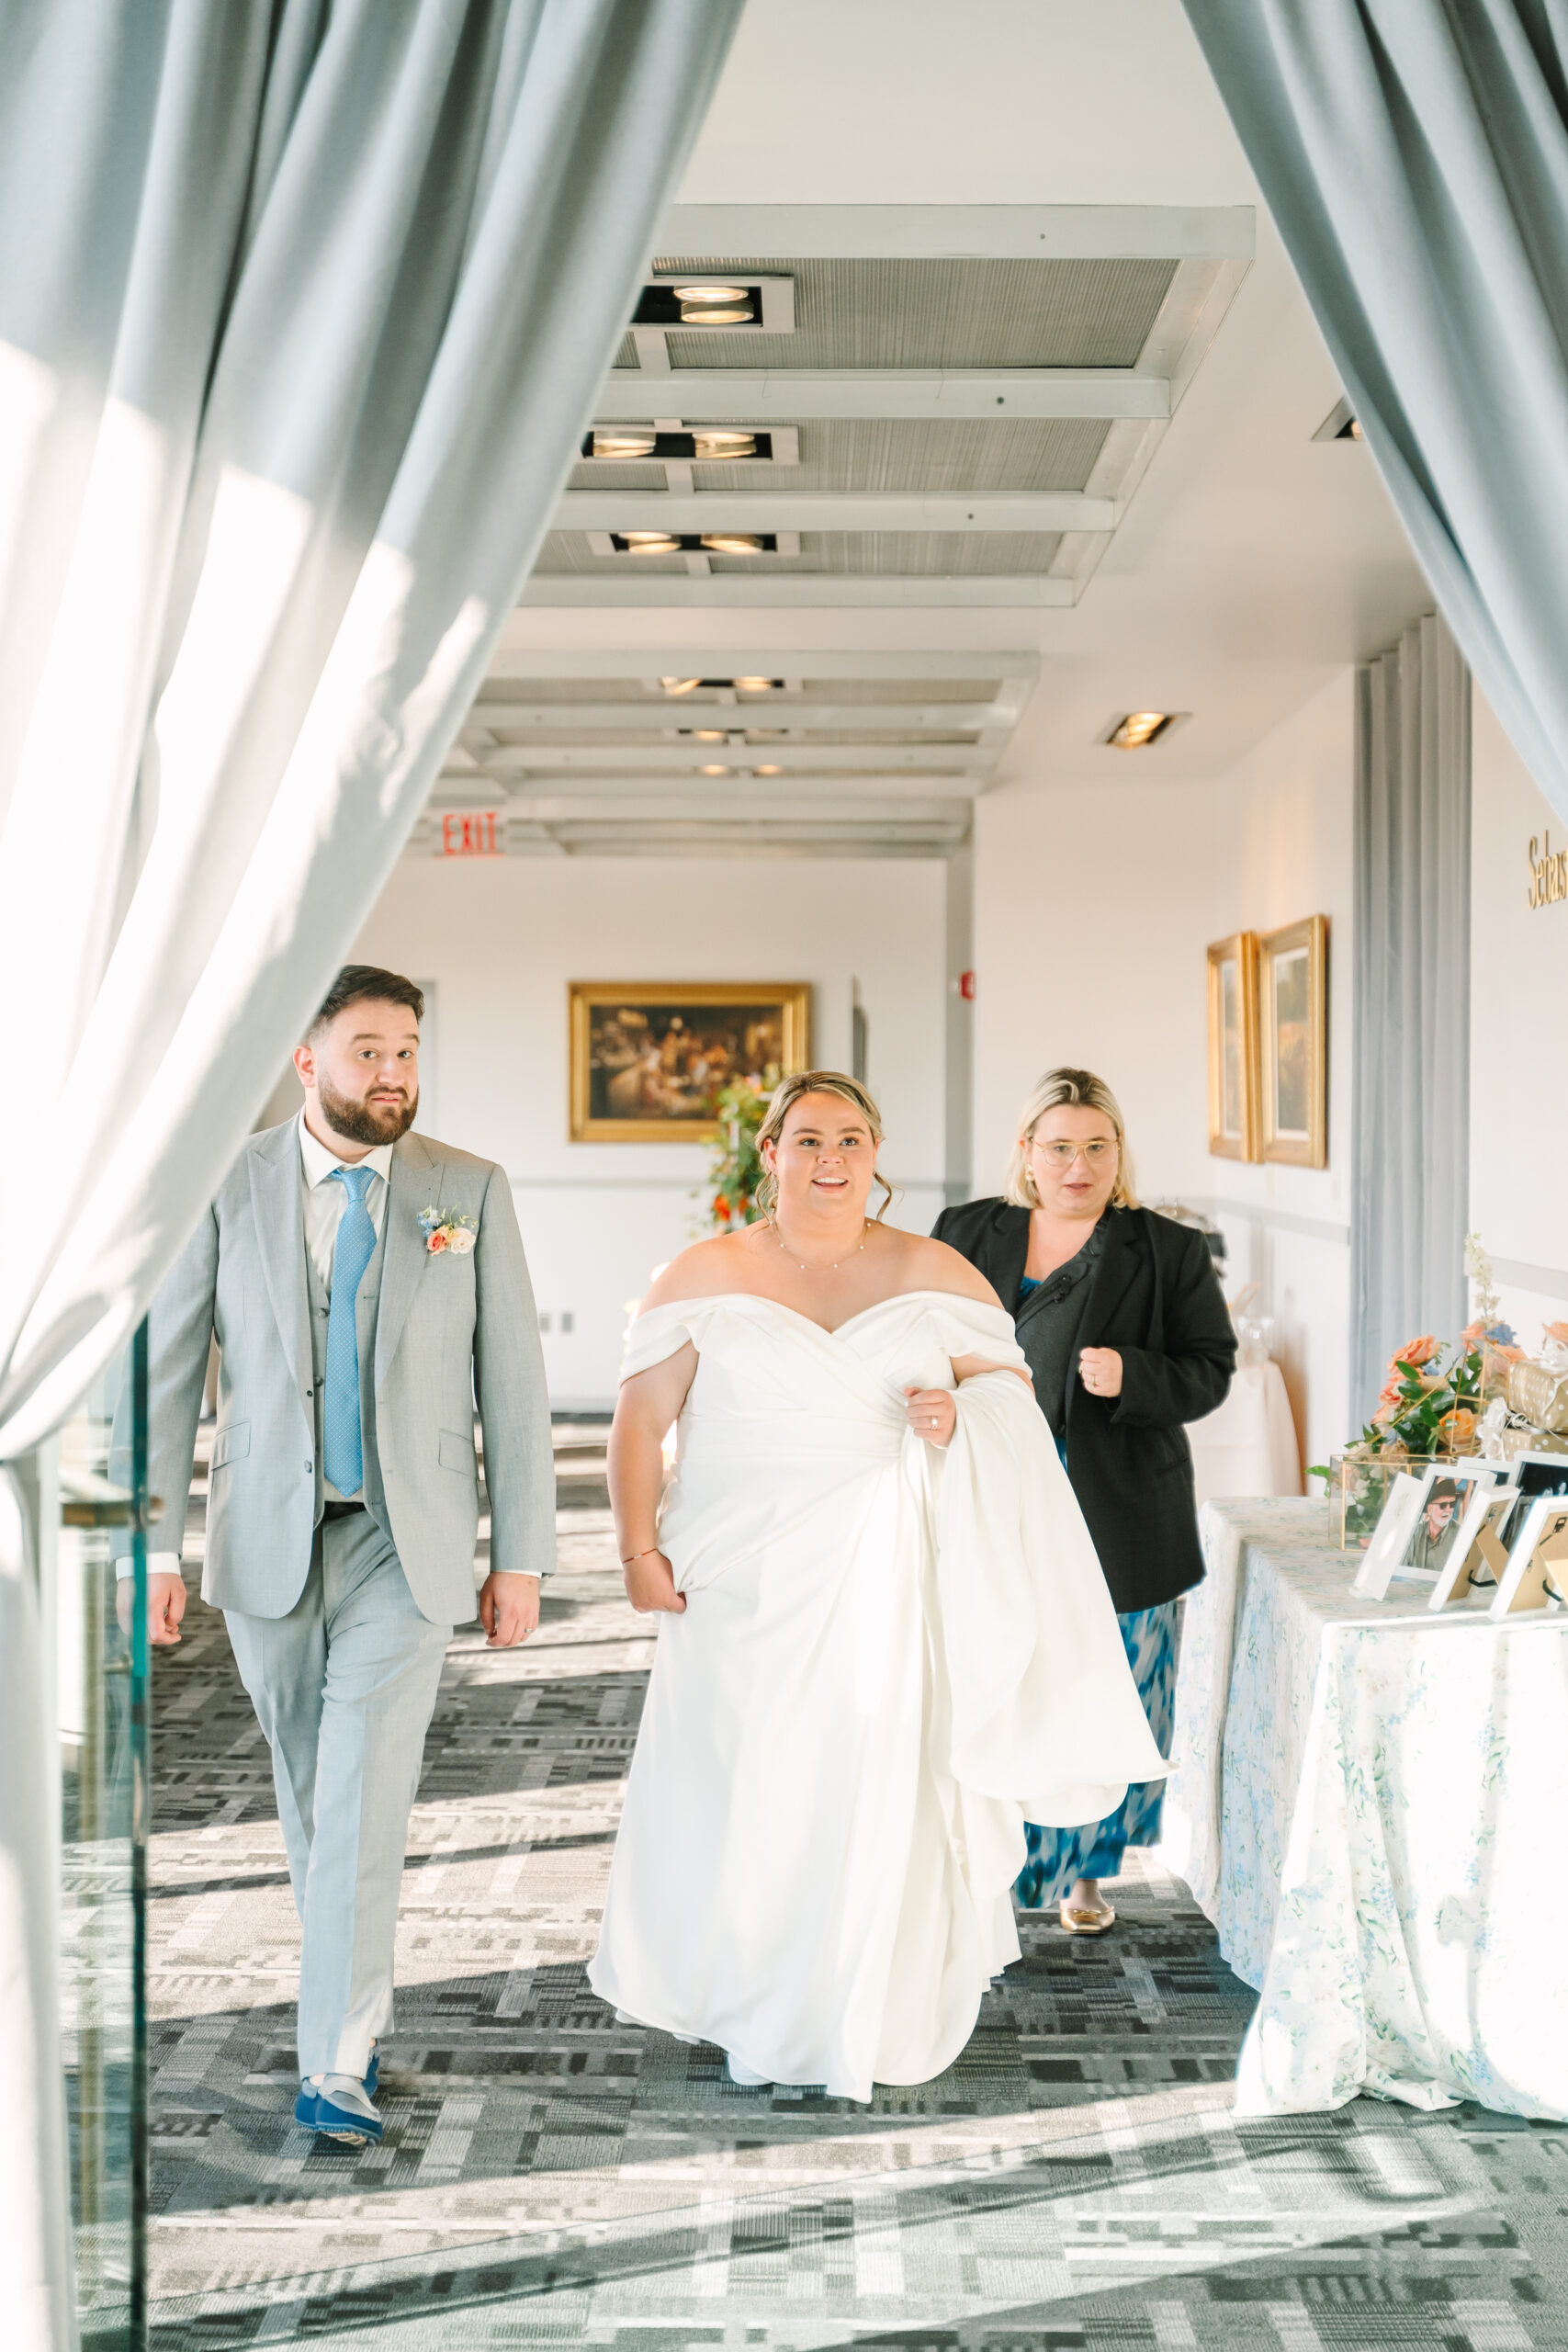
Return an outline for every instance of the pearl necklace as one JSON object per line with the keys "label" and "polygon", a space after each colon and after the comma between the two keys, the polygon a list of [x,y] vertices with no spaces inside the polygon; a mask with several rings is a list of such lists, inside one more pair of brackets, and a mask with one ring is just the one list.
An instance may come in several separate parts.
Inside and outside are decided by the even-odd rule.
{"label": "pearl necklace", "polygon": [[[843,1261],[834,1261],[830,1266],[812,1268],[807,1261],[793,1261],[793,1254],[786,1247],[782,1236],[778,1236],[778,1246],[798,1267],[801,1272],[810,1273],[827,1271],[840,1271]],[[863,1220],[863,1238],[852,1255],[861,1253],[866,1246],[870,1229],[869,1222]]]}

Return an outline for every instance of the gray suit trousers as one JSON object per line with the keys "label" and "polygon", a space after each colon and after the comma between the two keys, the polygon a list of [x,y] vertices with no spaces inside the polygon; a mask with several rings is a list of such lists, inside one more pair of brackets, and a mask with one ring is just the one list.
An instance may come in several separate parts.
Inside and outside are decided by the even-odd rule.
{"label": "gray suit trousers", "polygon": [[429,1622],[412,1598],[393,1544],[363,1510],[318,1526],[304,1590],[287,1616],[267,1618],[229,1609],[225,1615],[236,1661],[271,1748],[277,1803],[303,1933],[299,2011],[299,2056],[301,2075],[366,2074],[373,2042],[392,2027],[395,1930],[407,1830],[450,1628]]}

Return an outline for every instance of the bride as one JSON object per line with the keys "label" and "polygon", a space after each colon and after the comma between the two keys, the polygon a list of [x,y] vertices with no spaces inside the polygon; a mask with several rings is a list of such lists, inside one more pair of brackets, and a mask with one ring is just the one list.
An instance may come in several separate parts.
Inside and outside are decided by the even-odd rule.
{"label": "bride", "polygon": [[[633,1606],[665,1612],[590,1979],[625,2018],[723,2047],[735,2082],[819,2085],[865,2101],[874,2083],[921,2083],[955,2059],[991,1978],[1019,1954],[1010,1890],[1025,1857],[1024,1821],[1074,1826],[1109,1814],[1127,1785],[1165,1774],[1126,1662],[1111,1599],[1010,1326],[987,1282],[949,1246],[880,1223],[876,1104],[857,1080],[827,1071],[789,1078],[773,1095],[759,1143],[767,1221],[688,1249],[659,1277],[630,1329],[608,1456],[617,1535]],[[676,1472],[660,1510],[661,1439],[679,1418]]]}

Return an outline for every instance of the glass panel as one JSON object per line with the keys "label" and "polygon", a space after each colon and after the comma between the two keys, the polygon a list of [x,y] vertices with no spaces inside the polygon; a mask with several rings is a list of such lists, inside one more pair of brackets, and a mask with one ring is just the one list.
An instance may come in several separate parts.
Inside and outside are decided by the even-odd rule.
{"label": "glass panel", "polygon": [[[60,1435],[60,1530],[51,1605],[62,1819],[61,2010],[69,2119],[78,2304],[83,2343],[92,2352],[139,2352],[145,2336],[146,2109],[145,1940],[148,1722],[145,1617],[146,1539],[136,1506],[146,1481],[146,1343],[144,1324],[132,1345]],[[125,1631],[118,1599],[120,1567],[131,1571],[125,1583]]]}

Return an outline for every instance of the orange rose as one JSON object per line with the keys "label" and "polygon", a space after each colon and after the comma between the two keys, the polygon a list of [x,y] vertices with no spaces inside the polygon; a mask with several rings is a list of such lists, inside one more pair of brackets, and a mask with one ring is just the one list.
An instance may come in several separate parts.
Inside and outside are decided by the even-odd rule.
{"label": "orange rose", "polygon": [[1568,1323],[1561,1320],[1543,1324],[1543,1335],[1546,1340],[1553,1340],[1564,1345],[1568,1345]]}
{"label": "orange rose", "polygon": [[431,1232],[427,1246],[432,1254],[446,1250],[448,1245],[446,1233],[441,1228]]}
{"label": "orange rose", "polygon": [[1390,1373],[1393,1374],[1402,1363],[1418,1367],[1427,1363],[1438,1353],[1438,1343],[1433,1335],[1427,1334],[1417,1338],[1395,1352],[1390,1363]]}

